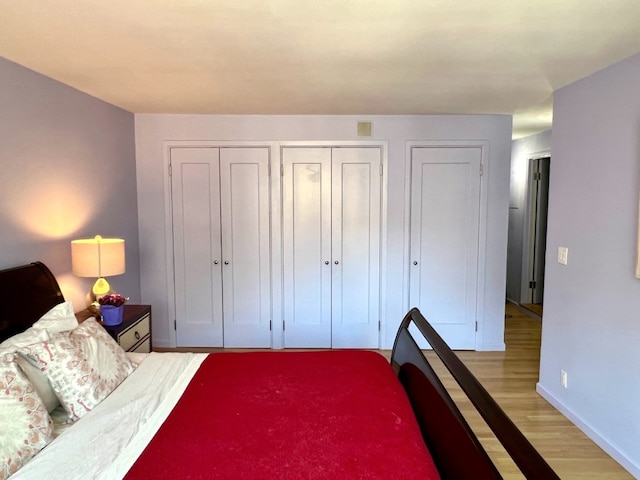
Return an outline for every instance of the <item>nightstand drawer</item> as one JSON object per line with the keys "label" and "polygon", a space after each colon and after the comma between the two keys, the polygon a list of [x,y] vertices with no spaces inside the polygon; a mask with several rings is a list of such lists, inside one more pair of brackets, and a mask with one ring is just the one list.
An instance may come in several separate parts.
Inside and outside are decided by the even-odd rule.
{"label": "nightstand drawer", "polygon": [[142,343],[141,343],[130,350],[131,352],[142,353],[150,353],[151,351],[151,339],[149,335]]}
{"label": "nightstand drawer", "polygon": [[153,348],[151,336],[152,330],[151,305],[145,305],[125,304],[122,323],[115,326],[103,326],[107,331],[125,351],[150,352]]}
{"label": "nightstand drawer", "polygon": [[146,338],[149,342],[150,332],[150,314],[143,316],[140,320],[118,334],[117,341],[125,351],[129,351],[132,347]]}

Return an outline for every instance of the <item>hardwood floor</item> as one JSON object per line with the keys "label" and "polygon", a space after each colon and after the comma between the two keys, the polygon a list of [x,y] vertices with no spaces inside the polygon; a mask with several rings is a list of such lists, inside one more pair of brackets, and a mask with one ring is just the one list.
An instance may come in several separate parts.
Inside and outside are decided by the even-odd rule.
{"label": "hardwood floor", "polygon": [[[459,356],[562,479],[634,479],[631,475],[545,400],[535,392],[535,386],[538,380],[541,327],[541,323],[508,304],[505,333],[506,352],[480,352],[464,351],[456,352]],[[479,415],[475,413],[470,403],[463,400],[464,394],[452,385],[453,380],[440,368],[436,368],[437,358],[433,363],[439,374],[446,378],[445,385],[455,390],[453,397],[465,415],[469,415],[469,422],[492,459],[506,479],[519,479],[523,477]],[[430,359],[436,356],[431,352],[427,352]]]}
{"label": "hardwood floor", "polygon": [[543,305],[541,304],[521,304],[520,306],[525,309],[533,313],[534,319],[537,315],[537,317],[542,317],[543,313]]}

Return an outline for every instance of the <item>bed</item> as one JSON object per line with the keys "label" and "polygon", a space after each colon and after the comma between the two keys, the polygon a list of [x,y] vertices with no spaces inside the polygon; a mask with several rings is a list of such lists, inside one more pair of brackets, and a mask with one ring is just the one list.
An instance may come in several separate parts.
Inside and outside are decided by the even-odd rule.
{"label": "bed", "polygon": [[[377,352],[352,350],[272,351],[233,352],[124,354],[93,319],[78,318],[62,294],[54,276],[44,264],[38,262],[0,271],[0,290],[8,300],[0,314],[0,420],[0,479],[117,479],[208,478],[295,479],[371,479],[502,478],[413,338],[410,325],[425,337],[528,479],[559,478],[433,329],[416,308],[407,313],[399,327],[390,363]],[[6,454],[20,448],[19,454]]]}

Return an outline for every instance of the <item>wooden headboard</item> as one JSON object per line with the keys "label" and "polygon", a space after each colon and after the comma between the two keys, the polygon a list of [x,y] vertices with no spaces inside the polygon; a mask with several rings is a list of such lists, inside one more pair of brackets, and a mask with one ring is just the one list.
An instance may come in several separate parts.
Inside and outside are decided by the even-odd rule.
{"label": "wooden headboard", "polygon": [[35,262],[30,264],[12,268],[0,270],[0,290],[5,299],[0,311],[0,342],[27,329],[53,307],[65,300],[56,279],[47,266],[40,262]]}

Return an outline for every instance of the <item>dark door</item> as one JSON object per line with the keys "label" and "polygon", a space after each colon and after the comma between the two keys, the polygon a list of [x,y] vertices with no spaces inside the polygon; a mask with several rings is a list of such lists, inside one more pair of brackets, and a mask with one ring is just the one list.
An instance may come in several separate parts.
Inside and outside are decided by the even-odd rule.
{"label": "dark door", "polygon": [[531,223],[529,273],[529,302],[535,305],[543,305],[545,258],[547,227],[550,157],[546,157],[530,160],[530,213]]}

